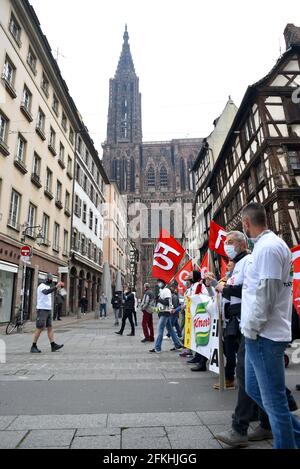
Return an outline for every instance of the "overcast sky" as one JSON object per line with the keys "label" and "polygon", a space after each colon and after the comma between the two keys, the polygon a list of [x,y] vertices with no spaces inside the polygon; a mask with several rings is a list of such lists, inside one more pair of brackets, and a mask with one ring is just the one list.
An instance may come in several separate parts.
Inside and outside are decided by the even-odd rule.
{"label": "overcast sky", "polygon": [[222,112],[229,95],[239,105],[248,85],[252,84],[267,74],[285,47],[283,32],[286,24],[290,22],[300,26],[300,11],[299,0],[247,0],[102,0],[31,0],[53,51],[59,49],[58,62],[71,94],[101,154],[101,142],[105,141],[108,103],[109,79],[114,76],[122,46],[125,22],[128,26],[131,49],[136,71],[140,79],[140,90],[142,94],[143,141],[190,137],[205,137],[211,132],[213,120]]}

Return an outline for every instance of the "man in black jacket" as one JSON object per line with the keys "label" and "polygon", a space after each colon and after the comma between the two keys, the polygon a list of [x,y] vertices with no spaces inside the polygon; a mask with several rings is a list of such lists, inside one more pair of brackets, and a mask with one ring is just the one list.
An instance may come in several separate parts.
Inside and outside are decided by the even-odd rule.
{"label": "man in black jacket", "polygon": [[133,320],[133,316],[135,305],[135,297],[131,290],[131,287],[128,285],[124,293],[123,298],[124,308],[124,312],[122,321],[122,325],[120,331],[116,332],[115,333],[119,335],[123,335],[127,318],[128,318],[131,326],[131,333],[127,335],[130,336],[135,336],[135,328]]}

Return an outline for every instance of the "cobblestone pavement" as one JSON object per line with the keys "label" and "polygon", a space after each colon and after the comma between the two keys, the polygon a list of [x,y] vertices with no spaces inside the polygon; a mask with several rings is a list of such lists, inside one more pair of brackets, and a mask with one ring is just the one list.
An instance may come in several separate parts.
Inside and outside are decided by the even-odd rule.
{"label": "cobblestone pavement", "polygon": [[[116,336],[112,318],[97,320],[90,316],[82,320],[64,319],[62,323],[55,323],[57,343],[64,343],[64,348],[59,353],[51,353],[46,335],[42,336],[39,346],[43,353],[39,355],[30,355],[31,335],[27,333],[8,336],[0,335],[0,340],[4,340],[7,352],[6,363],[0,363],[0,448],[34,448],[169,449],[195,449],[224,447],[213,437],[217,433],[229,428],[236,399],[236,391],[217,392],[211,388],[217,377],[211,373],[192,373],[185,359],[180,358],[176,352],[169,352],[172,344],[168,339],[163,342],[164,353],[152,356],[148,351],[153,344],[141,344],[141,328],[138,327],[136,337],[127,337],[125,332],[123,337]],[[300,365],[291,363],[287,371],[287,381],[292,390],[300,378]],[[249,446],[249,448],[271,448],[271,441]],[[299,403],[299,393],[295,392],[295,396]],[[27,331],[33,328],[28,324]]]}

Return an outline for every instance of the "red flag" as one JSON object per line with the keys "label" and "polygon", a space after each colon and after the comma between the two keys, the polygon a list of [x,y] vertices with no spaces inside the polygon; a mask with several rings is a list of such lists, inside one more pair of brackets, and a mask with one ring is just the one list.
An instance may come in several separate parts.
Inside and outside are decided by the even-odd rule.
{"label": "red flag", "polygon": [[193,264],[192,260],[189,260],[176,275],[174,278],[174,279],[178,284],[178,290],[182,295],[185,290],[185,286],[184,288],[183,282],[186,278],[188,274],[190,274],[193,270]]}
{"label": "red flag", "polygon": [[226,271],[228,262],[222,257],[220,259],[221,276],[221,278],[224,278],[226,274]]}
{"label": "red flag", "polygon": [[152,277],[163,280],[167,283],[173,278],[180,263],[185,253],[185,249],[164,229],[162,229],[157,245],[155,249],[154,256],[152,271]]}
{"label": "red flag", "polygon": [[202,278],[203,280],[205,273],[210,271],[209,262],[209,253],[207,252],[204,257],[200,266],[200,270]]}
{"label": "red flag", "polygon": [[300,245],[291,249],[292,253],[293,267],[293,303],[296,310],[299,316],[300,316]]}
{"label": "red flag", "polygon": [[226,237],[226,233],[225,229],[220,226],[213,221],[211,221],[210,228],[209,248],[213,251],[214,251],[224,257],[227,257],[225,252],[224,249],[224,241]]}

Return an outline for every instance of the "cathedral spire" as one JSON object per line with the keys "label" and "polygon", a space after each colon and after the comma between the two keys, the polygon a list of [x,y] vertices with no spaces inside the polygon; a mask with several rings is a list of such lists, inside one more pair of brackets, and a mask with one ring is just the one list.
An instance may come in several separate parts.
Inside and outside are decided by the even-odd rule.
{"label": "cathedral spire", "polygon": [[127,23],[125,26],[125,31],[123,37],[124,40],[122,50],[119,61],[116,73],[116,78],[121,76],[124,75],[135,75],[135,70],[133,61],[130,49],[129,40],[129,36],[127,28]]}

